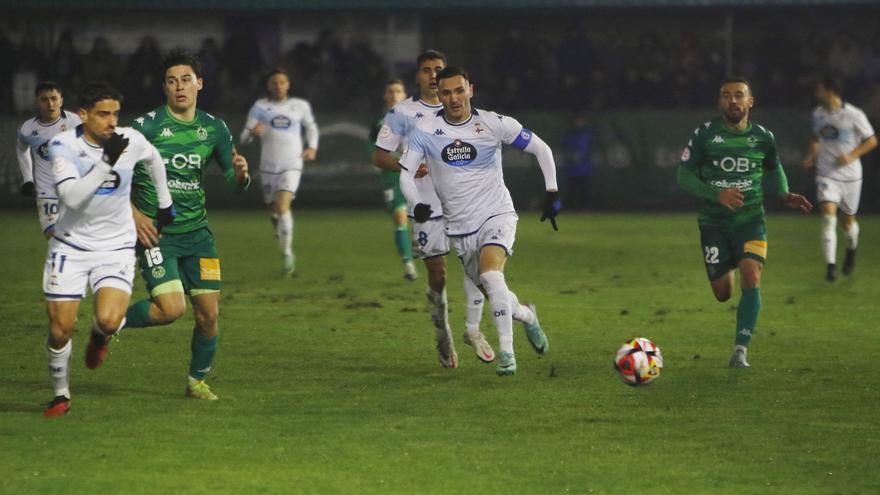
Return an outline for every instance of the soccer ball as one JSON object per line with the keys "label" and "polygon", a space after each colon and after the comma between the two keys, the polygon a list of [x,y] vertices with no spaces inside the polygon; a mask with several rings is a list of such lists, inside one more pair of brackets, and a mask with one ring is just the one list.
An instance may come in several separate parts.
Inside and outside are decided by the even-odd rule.
{"label": "soccer ball", "polygon": [[649,384],[658,378],[663,368],[663,359],[659,347],[649,339],[639,337],[631,340],[622,345],[617,352],[614,361],[614,366],[623,382],[631,386],[637,386]]}

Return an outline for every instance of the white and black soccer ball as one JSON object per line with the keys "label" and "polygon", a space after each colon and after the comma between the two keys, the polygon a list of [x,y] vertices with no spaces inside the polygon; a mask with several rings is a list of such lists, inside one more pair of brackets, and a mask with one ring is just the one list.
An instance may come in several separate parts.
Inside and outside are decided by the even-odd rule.
{"label": "white and black soccer ball", "polygon": [[660,349],[656,344],[648,339],[639,337],[626,342],[618,349],[614,361],[614,367],[623,382],[631,386],[639,386],[651,383],[659,377],[663,367],[663,360]]}

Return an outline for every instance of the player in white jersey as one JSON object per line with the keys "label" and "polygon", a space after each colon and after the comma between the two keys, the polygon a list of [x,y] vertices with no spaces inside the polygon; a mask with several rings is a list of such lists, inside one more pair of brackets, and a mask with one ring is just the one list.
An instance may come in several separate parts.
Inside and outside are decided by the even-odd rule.
{"label": "player in white jersey", "polygon": [[60,209],[53,236],[50,240],[43,276],[43,289],[46,297],[49,320],[47,347],[50,374],[55,395],[43,414],[48,418],[68,413],[70,405],[69,363],[78,308],[89,287],[96,298],[90,339],[86,354],[86,366],[91,369],[98,367],[106,354],[108,339],[123,326],[134,277],[136,232],[129,199],[133,171],[136,162],[147,162],[158,194],[160,210],[157,219],[159,229],[173,220],[174,212],[166,180],[165,168],[159,153],[141,134],[130,128],[117,127],[121,95],[105,83],[88,83],[81,92],[78,112],[83,124],[74,129],[59,133],[50,141],[48,155]]}
{"label": "player in white jersey", "polygon": [[488,299],[499,336],[499,357],[496,372],[499,376],[515,374],[516,366],[513,345],[512,318],[523,323],[529,342],[540,356],[550,348],[546,336],[541,328],[533,305],[522,305],[507,285],[503,273],[507,258],[512,254],[518,220],[511,197],[504,183],[501,159],[501,145],[507,144],[536,156],[544,178],[546,194],[542,221],[549,218],[555,231],[559,204],[555,165],[549,146],[514,119],[488,111],[472,108],[470,102],[474,91],[469,76],[462,68],[448,67],[436,76],[439,96],[443,109],[420,121],[409,136],[409,147],[401,162],[401,189],[414,207],[414,222],[424,222],[435,214],[429,198],[424,197],[415,184],[415,173],[422,162],[427,162],[428,174],[432,177],[446,223],[445,230],[463,263],[466,276],[482,288]]}
{"label": "player in white jersey", "polygon": [[[436,215],[413,225],[413,243],[415,256],[423,259],[428,275],[427,298],[432,307],[431,313],[434,324],[438,355],[442,366],[446,368],[457,368],[458,360],[448,319],[448,301],[446,289],[446,272],[445,255],[449,253],[449,245],[444,228],[445,224],[440,211],[440,204],[434,189],[432,179],[426,167],[415,172],[414,183],[423,201],[433,206]],[[373,163],[382,170],[401,171],[400,164],[392,152],[406,152],[408,137],[419,121],[429,117],[442,108],[437,95],[436,74],[446,66],[446,56],[435,50],[428,50],[417,57],[416,83],[419,89],[419,95],[400,102],[387,113],[376,140]],[[483,306],[483,295],[470,279],[464,278],[464,288],[466,303],[466,330],[463,338],[464,342],[472,347],[480,360],[488,364],[494,360],[496,354],[479,329]],[[415,204],[409,201],[410,218]]]}
{"label": "player in white jersey", "polygon": [[861,193],[863,173],[860,157],[877,146],[877,139],[870,123],[862,110],[842,100],[840,83],[834,78],[826,77],[816,84],[815,95],[820,104],[812,113],[812,127],[815,139],[811,144],[804,162],[806,168],[816,167],[817,196],[822,216],[821,241],[826,264],[826,280],[832,282],[836,279],[837,223],[837,211],[841,213],[841,223],[847,239],[846,257],[843,268],[843,275],[848,275],[853,271],[859,234],[859,225],[856,218]]}
{"label": "player in white jersey", "polygon": [[[283,273],[288,276],[293,274],[296,265],[292,247],[294,226],[291,204],[299,187],[304,161],[311,161],[316,158],[319,136],[318,128],[309,103],[305,99],[288,97],[290,82],[287,72],[282,69],[274,69],[267,78],[267,89],[270,97],[258,100],[251,108],[240,138],[241,144],[249,144],[258,136],[261,142],[260,175],[264,200],[270,206],[276,237],[283,255]],[[302,136],[304,130],[308,145],[303,149]]]}
{"label": "player in white jersey", "polygon": [[34,94],[37,116],[24,122],[18,130],[16,155],[22,177],[21,193],[26,196],[36,196],[36,201],[39,221],[43,232],[47,239],[51,238],[59,207],[52,176],[51,166],[48,160],[48,143],[57,134],[76,127],[81,123],[79,117],[74,113],[63,110],[63,97],[60,86],[50,81],[44,81],[37,84]]}

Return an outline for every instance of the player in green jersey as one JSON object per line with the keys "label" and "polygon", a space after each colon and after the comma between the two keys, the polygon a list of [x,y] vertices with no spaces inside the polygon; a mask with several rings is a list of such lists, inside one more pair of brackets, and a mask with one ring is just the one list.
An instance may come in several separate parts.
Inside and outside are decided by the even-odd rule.
{"label": "player in green jersey", "polygon": [[[386,207],[391,215],[395,227],[394,234],[394,239],[397,250],[404,264],[404,277],[408,280],[414,280],[418,277],[413,261],[412,246],[408,222],[406,200],[399,188],[399,170],[391,170],[376,166],[380,169],[380,182],[383,192]],[[399,79],[391,79],[386,83],[383,97],[386,112],[407,97],[404,82]],[[369,138],[370,151],[374,150],[374,144],[383,124],[384,118],[384,113],[371,126]]]}
{"label": "player in green jersey", "polygon": [[754,333],[761,305],[760,286],[761,272],[767,256],[767,244],[762,185],[766,177],[770,191],[787,207],[808,212],[813,208],[804,196],[789,192],[786,176],[779,158],[774,134],[759,124],[749,122],[749,112],[755,103],[749,83],[743,78],[731,77],[724,80],[720,87],[719,104],[722,116],[697,127],[683,152],[677,174],[677,182],[682,189],[700,199],[699,224],[705,266],[714,296],[720,303],[730,299],[735,281],[734,269],[740,269],[742,295],[737,310],[735,348],[728,365],[739,368],[748,367],[747,348]]}
{"label": "player in green jersey", "polygon": [[235,151],[230,132],[224,121],[196,108],[198,92],[203,88],[199,61],[183,49],[174,49],[163,62],[163,85],[167,100],[166,104],[136,119],[133,127],[144,134],[159,151],[166,165],[168,184],[177,214],[174,222],[163,229],[161,238],[155,229],[156,195],[143,167],[136,169],[133,181],[132,201],[139,242],[137,249],[138,264],[152,298],[131,304],[126,314],[128,328],[170,324],[185,313],[187,293],[193,308],[195,323],[191,344],[192,356],[186,390],[186,396],[209,400],[217,399],[204,380],[211,367],[217,346],[219,302],[221,283],[220,263],[212,233],[208,228],[204,189],[202,182],[204,170],[211,158],[221,167],[227,183],[238,190],[246,190],[250,183],[247,160]]}

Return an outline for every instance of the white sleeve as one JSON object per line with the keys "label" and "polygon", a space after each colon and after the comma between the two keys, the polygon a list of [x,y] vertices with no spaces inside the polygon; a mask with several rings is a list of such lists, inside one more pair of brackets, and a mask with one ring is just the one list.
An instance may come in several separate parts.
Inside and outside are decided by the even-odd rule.
{"label": "white sleeve", "polygon": [[161,209],[168,208],[172,203],[172,199],[168,188],[166,171],[164,163],[160,153],[155,146],[150,143],[146,138],[141,135],[139,144],[144,150],[139,161],[145,162],[151,178],[156,190],[158,207]]}
{"label": "white sleeve", "polygon": [[408,149],[401,158],[401,167],[399,183],[401,191],[407,200],[409,204],[413,205],[423,203],[419,190],[415,182],[415,175],[420,165],[424,160],[425,154],[420,141],[417,136],[417,132],[413,132],[410,136],[411,138]]}
{"label": "white sleeve", "polygon": [[856,115],[855,124],[856,129],[860,136],[860,143],[866,140],[875,135],[874,130],[869,121],[866,115],[863,111],[859,111]]}
{"label": "white sleeve", "polygon": [[530,138],[523,151],[532,154],[536,157],[542,173],[544,177],[546,191],[558,191],[556,175],[556,167],[551,148],[540,138],[536,134],[532,133]]}
{"label": "white sleeve", "polygon": [[55,156],[53,160],[53,172],[57,179],[56,187],[60,201],[72,209],[78,209],[91,198],[105,180],[112,169],[110,165],[102,161],[97,162],[88,173],[81,177],[77,177],[75,166],[65,156]]}
{"label": "white sleeve", "polygon": [[240,135],[240,144],[244,145],[249,144],[253,141],[254,136],[251,132],[256,125],[259,121],[257,114],[257,108],[256,104],[251,107],[244,128]]}
{"label": "white sleeve", "polygon": [[400,113],[389,111],[385,116],[383,120],[383,124],[378,134],[375,142],[375,146],[387,152],[395,152],[400,148],[405,132],[405,123],[403,118]]}
{"label": "white sleeve", "polygon": [[303,126],[305,130],[308,147],[318,150],[319,134],[319,130],[317,125],[310,105],[306,102],[305,107],[305,116],[303,119]]}
{"label": "white sleeve", "polygon": [[30,182],[34,182],[33,171],[33,160],[30,149],[30,146],[21,139],[21,135],[19,132],[19,138],[17,139],[16,152],[16,156],[22,178],[22,183]]}

